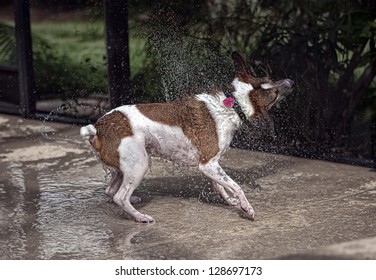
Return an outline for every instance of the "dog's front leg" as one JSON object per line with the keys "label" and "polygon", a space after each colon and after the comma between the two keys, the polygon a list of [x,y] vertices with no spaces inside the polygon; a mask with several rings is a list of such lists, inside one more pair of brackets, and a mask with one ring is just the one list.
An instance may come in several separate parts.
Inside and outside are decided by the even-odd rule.
{"label": "dog's front leg", "polygon": [[238,184],[231,179],[225,172],[219,164],[216,158],[204,164],[200,164],[199,167],[200,171],[213,180],[217,183],[221,185],[232,193],[234,197],[239,199],[241,209],[247,214],[250,219],[254,219],[255,213],[251,205],[245,196],[243,191]]}

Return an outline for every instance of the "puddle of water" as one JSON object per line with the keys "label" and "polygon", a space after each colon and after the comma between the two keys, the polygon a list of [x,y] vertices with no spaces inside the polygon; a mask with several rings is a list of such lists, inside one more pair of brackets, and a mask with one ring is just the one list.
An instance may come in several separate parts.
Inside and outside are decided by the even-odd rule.
{"label": "puddle of water", "polygon": [[[130,231],[123,227],[128,223],[135,223],[126,219],[122,211],[107,198],[104,194],[105,175],[100,166],[89,163],[80,153],[76,153],[74,158],[64,155],[64,159],[46,162],[41,161],[37,163],[29,160],[38,160],[42,158],[29,156],[20,161],[4,160],[0,161],[0,174],[2,179],[0,185],[0,259],[86,259],[123,258],[122,252],[130,250],[131,242],[119,243],[118,240],[126,240],[127,230],[131,237],[140,230]],[[59,170],[59,162],[66,160],[70,167],[63,171]],[[92,171],[82,172],[84,165],[91,165]],[[79,164],[78,157],[82,159],[83,165]],[[87,177],[92,172],[93,177]],[[118,246],[127,248],[122,249]]]}
{"label": "puddle of water", "polygon": [[113,258],[118,259],[127,258],[127,252],[132,252],[144,245],[134,241],[134,238],[142,239],[145,234],[148,236],[155,235],[153,227],[138,224],[128,219],[119,207],[110,201],[104,193],[106,181],[106,173],[93,155],[88,143],[79,140],[78,129],[56,125],[57,129],[44,122],[40,124],[30,121],[31,125],[23,120],[0,118],[0,126],[9,132],[0,141],[5,142],[0,148],[0,259],[102,259]]}

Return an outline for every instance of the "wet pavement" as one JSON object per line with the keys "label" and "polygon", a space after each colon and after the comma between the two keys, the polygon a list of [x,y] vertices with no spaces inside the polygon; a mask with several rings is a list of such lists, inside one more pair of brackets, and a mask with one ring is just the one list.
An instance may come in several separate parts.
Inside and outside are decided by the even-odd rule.
{"label": "wet pavement", "polygon": [[176,167],[161,160],[154,160],[146,177],[135,193],[144,200],[137,208],[155,218],[156,222],[152,224],[139,224],[130,219],[103,193],[109,178],[90,150],[89,144],[78,139],[79,127],[62,124],[26,120],[13,116],[0,114],[0,259],[275,259],[376,259],[376,173],[369,168],[234,149],[230,150],[222,162],[224,169],[241,185],[256,211],[256,221],[246,220],[239,210],[223,204],[221,200],[212,190],[208,180],[195,170]]}

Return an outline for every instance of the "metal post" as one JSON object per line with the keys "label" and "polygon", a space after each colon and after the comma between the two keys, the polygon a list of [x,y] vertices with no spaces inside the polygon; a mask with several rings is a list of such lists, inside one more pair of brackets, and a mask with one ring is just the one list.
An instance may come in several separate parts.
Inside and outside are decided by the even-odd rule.
{"label": "metal post", "polygon": [[129,53],[128,36],[128,0],[104,0],[105,12],[106,33],[108,68],[109,87],[111,107],[113,108],[122,105],[132,103],[130,81]]}
{"label": "metal post", "polygon": [[14,0],[15,27],[16,33],[16,38],[18,61],[19,90],[20,98],[20,112],[23,117],[29,117],[35,114],[35,102],[33,62],[32,51],[32,46],[30,24],[30,13],[29,0]]}

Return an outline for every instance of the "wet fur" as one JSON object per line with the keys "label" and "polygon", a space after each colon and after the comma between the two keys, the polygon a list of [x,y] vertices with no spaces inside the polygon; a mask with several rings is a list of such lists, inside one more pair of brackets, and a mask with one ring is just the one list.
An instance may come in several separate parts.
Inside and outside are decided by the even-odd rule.
{"label": "wet fur", "polygon": [[[234,109],[224,106],[225,93],[217,89],[180,100],[169,103],[127,105],[116,108],[99,119],[95,125],[89,125],[81,128],[81,136],[89,136],[89,140],[102,162],[112,169],[112,180],[105,192],[137,222],[154,222],[151,216],[141,213],[133,207],[132,203],[140,202],[140,199],[132,196],[133,191],[141,182],[149,166],[150,156],[158,156],[182,164],[193,166],[197,166],[200,171],[212,180],[212,186],[228,204],[240,207],[250,219],[254,218],[255,213],[240,186],[228,176],[219,164],[219,160],[229,147],[235,132],[240,126],[242,122],[239,116]],[[248,119],[259,120],[266,119],[271,120],[266,111],[291,90],[293,82],[287,79],[275,82],[265,78],[259,79],[254,77],[247,72],[244,61],[236,51],[232,56],[235,66],[236,77],[228,88],[235,98]]]}

